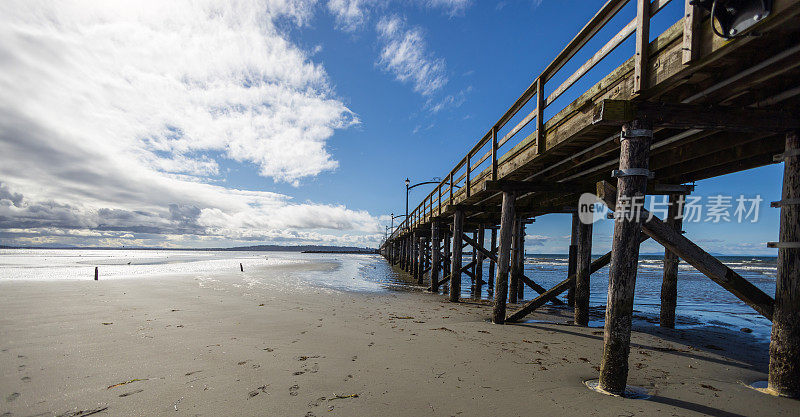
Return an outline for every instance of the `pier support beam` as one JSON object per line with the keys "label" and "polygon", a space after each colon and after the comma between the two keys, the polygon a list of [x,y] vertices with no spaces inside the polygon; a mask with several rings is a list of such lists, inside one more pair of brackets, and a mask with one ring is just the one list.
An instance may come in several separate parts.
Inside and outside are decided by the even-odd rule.
{"label": "pier support beam", "polygon": [[521,249],[520,240],[520,232],[524,226],[521,218],[516,217],[513,222],[512,246],[511,251],[510,267],[511,269],[509,289],[509,303],[516,303],[520,297],[519,291],[520,289],[520,272],[518,267]]}
{"label": "pier support beam", "polygon": [[[474,277],[476,277],[476,270],[478,251],[476,248],[473,248],[471,257],[471,261],[472,267],[470,272],[472,280],[470,288],[471,296],[474,299],[476,299],[476,291],[479,285],[478,280]],[[477,241],[478,232],[475,230],[472,237],[473,241]]]}
{"label": "pier support beam", "polygon": [[[485,255],[479,250],[475,249],[476,257],[476,262],[474,270],[475,290],[475,299],[481,299],[483,284],[483,266]],[[475,240],[480,246],[484,246],[485,236],[485,230],[482,224],[480,225],[477,231]]]}
{"label": "pier support beam", "polygon": [[604,345],[599,382],[600,388],[614,394],[621,395],[625,391],[628,373],[628,360],[630,348],[630,337],[635,283],[638,263],[639,241],[642,220],[636,207],[640,197],[643,204],[646,187],[650,144],[652,139],[652,124],[635,120],[624,125],[621,140],[617,199],[612,247],[611,266],[609,272],[609,284],[604,333]]}
{"label": "pier support beam", "polygon": [[779,394],[795,398],[800,397],[800,244],[800,192],[800,134],[796,131],[787,134],[784,156],[784,172],[782,198],[779,204],[781,212],[780,219],[780,241],[778,245],[777,274],[774,312],[770,346],[770,354],[768,388]]}
{"label": "pier support beam", "polygon": [[431,292],[438,293],[439,288],[438,284],[440,268],[440,254],[441,242],[439,222],[434,220],[431,224],[431,240],[432,244],[431,251],[431,271],[430,275],[431,283]]}
{"label": "pier support beam", "polygon": [[[443,276],[449,276],[451,273],[451,258],[452,260],[451,251],[451,234],[449,230],[444,230],[444,249],[443,272]],[[447,289],[449,292],[449,284]]]}
{"label": "pier support beam", "polygon": [[[572,214],[571,233],[571,239],[568,252],[568,269],[567,276],[576,275],[576,270],[577,241],[578,239],[578,226],[580,222],[577,212]],[[575,289],[576,283],[570,287],[567,293],[567,304],[571,307],[575,307]]]}
{"label": "pier support beam", "polygon": [[513,226],[514,228],[515,210],[515,196],[513,192],[508,191],[504,191],[502,195],[501,218],[498,252],[497,256],[498,270],[495,287],[493,313],[492,321],[496,324],[504,324],[506,316],[506,298],[508,295],[508,285],[509,263]]}
{"label": "pier support beam", "polygon": [[[660,322],[660,327],[671,328],[675,328],[675,319],[677,300],[677,284],[679,265],[679,256],[669,249],[665,249],[662,286],[661,291]],[[666,222],[671,227],[676,231],[680,233],[682,229],[683,199],[681,195],[673,194],[669,196],[669,205]]]}
{"label": "pier support beam", "polygon": [[424,285],[424,274],[426,263],[426,257],[427,247],[426,240],[423,236],[418,239],[418,251],[419,261],[418,263],[417,282],[418,285]]}
{"label": "pier support beam", "polygon": [[459,302],[461,291],[462,249],[463,245],[462,241],[463,227],[463,211],[459,209],[455,211],[453,218],[453,236],[452,241],[451,274],[449,300],[452,302]]}
{"label": "pier support beam", "polygon": [[584,326],[588,325],[589,319],[590,276],[591,272],[591,257],[592,239],[593,223],[585,224],[579,220],[577,225],[576,250],[576,260],[574,310],[574,319],[576,325]]}
{"label": "pier support beam", "polygon": [[[488,280],[487,284],[487,288],[488,294],[491,299],[494,293],[494,286],[496,267],[496,262],[492,259],[490,259]],[[489,251],[495,253],[497,245],[497,228],[492,226],[490,234],[490,244]]]}

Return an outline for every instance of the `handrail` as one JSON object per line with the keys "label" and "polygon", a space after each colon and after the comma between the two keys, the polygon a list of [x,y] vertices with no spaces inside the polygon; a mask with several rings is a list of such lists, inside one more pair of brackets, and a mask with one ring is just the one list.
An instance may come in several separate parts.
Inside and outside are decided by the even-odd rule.
{"label": "handrail", "polygon": [[[608,0],[590,20],[533,81],[513,104],[471,148],[455,165],[449,173],[394,231],[392,236],[412,227],[420,221],[424,221],[427,215],[433,216],[435,199],[438,209],[438,215],[442,213],[443,193],[447,204],[453,204],[455,194],[462,192],[462,188],[455,192],[456,185],[465,180],[463,191],[470,198],[472,185],[488,175],[494,180],[499,179],[498,150],[535,119],[538,153],[544,152],[544,127],[543,114],[544,110],[633,34],[646,34],[650,19],[665,7],[672,0],[633,0],[637,2],[637,16],[626,25],[546,97],[544,97],[544,86],[557,73],[601,30],[632,0],[612,0]],[[537,98],[535,108],[522,119],[507,133],[498,139],[497,134],[533,97]],[[474,176],[474,171],[488,159],[492,159],[488,173],[483,171]],[[643,73],[646,58],[638,60],[636,71]],[[474,162],[477,155],[487,144],[491,144],[490,149]],[[640,40],[636,42],[648,45],[649,39]],[[637,45],[637,53],[641,54],[642,45]],[[464,173],[454,178],[463,167]]]}

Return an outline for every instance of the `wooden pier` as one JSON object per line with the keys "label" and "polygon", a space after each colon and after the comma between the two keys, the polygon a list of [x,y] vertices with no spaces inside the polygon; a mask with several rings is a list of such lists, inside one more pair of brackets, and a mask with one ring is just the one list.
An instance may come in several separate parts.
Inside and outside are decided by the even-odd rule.
{"label": "wooden pier", "polygon": [[[640,243],[650,238],[666,248],[660,325],[674,327],[678,259],[685,261],[774,323],[770,348],[769,388],[779,395],[800,397],[800,140],[800,0],[774,0],[768,13],[751,18],[757,22],[731,39],[720,36],[702,2],[685,1],[683,17],[649,43],[650,21],[670,0],[609,0],[566,46],[500,118],[492,125],[384,242],[380,252],[432,291],[448,288],[450,301],[459,302],[463,276],[470,278],[475,292],[488,283],[493,299],[493,323],[519,320],[567,291],[577,325],[587,325],[590,275],[611,263],[599,388],[620,395],[626,388],[632,309]],[[785,164],[782,200],[772,204],[781,211],[778,251],[777,288],[773,299],[681,234],[680,212],[673,208],[663,220],[643,209],[632,216],[619,215],[644,195],[665,195],[673,202],[694,190],[691,182],[780,162]],[[524,224],[550,213],[574,213],[569,275],[552,289],[544,289],[523,271]],[[577,221],[578,200],[583,193],[594,193],[616,214],[612,251],[591,262],[591,225]],[[631,35],[636,38],[632,57],[545,121],[544,111]],[[563,67],[631,1],[637,5],[629,23],[559,85],[550,83]],[[525,285],[541,294],[515,311],[507,312],[507,302],[516,303]],[[475,254],[472,263],[462,264],[462,249],[469,245]],[[489,275],[484,282],[481,264],[491,262]],[[485,230],[491,230],[491,245],[485,249]],[[532,127],[532,132],[522,138],[520,132]]]}

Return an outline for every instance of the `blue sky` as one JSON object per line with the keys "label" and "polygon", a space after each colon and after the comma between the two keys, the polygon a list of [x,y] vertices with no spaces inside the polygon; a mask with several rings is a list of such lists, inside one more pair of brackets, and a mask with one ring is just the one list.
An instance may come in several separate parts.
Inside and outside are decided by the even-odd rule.
{"label": "blue sky", "polygon": [[[116,246],[225,246],[262,243],[378,245],[389,213],[403,212],[405,177],[417,182],[444,175],[486,131],[604,2],[595,0],[493,1],[449,0],[380,1],[374,0],[242,0],[233,2],[145,2],[136,6],[114,1],[92,10],[73,2],[10,1],[0,6],[0,21],[7,29],[0,34],[0,87],[0,149],[6,162],[0,169],[0,244],[70,244]],[[758,223],[689,223],[686,233],[714,253],[774,254],[764,243],[776,239],[778,210],[769,208],[769,201],[779,200],[782,166],[776,165],[698,183],[696,195],[762,195]],[[549,214],[528,227],[528,252],[566,252],[570,217]],[[633,53],[630,39],[548,109],[552,114]],[[631,4],[551,82],[556,86],[634,15]],[[653,38],[681,16],[682,2],[673,2],[653,21]],[[606,220],[595,226],[595,252],[608,251],[612,224]],[[428,192],[422,186],[411,194],[412,207]],[[661,249],[650,242],[641,250],[656,253]]]}

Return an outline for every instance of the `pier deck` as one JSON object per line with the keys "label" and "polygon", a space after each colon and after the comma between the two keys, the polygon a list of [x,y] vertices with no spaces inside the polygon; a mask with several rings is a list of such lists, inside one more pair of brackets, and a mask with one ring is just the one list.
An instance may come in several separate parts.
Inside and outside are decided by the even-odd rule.
{"label": "pier deck", "polygon": [[[618,392],[625,387],[627,348],[625,324],[627,303],[632,304],[638,248],[643,233],[664,246],[667,254],[682,258],[772,321],[782,337],[773,356],[775,371],[770,373],[770,387],[785,395],[800,396],[800,377],[800,326],[794,318],[800,313],[800,246],[789,223],[800,223],[797,212],[797,134],[800,116],[800,0],[774,0],[770,13],[741,36],[729,40],[714,33],[708,11],[685,0],[683,17],[649,43],[649,20],[671,2],[667,0],[610,0],[516,100],[391,234],[381,248],[383,255],[413,274],[420,284],[428,271],[432,289],[450,280],[456,292],[465,273],[478,288],[485,283],[476,268],[486,259],[498,266],[494,322],[506,321],[505,301],[516,302],[519,285],[536,283],[522,274],[521,262],[524,225],[528,219],[552,213],[575,213],[582,193],[596,193],[614,211],[622,198],[647,194],[684,195],[692,192],[692,182],[779,162],[786,162],[782,216],[779,269],[776,300],[765,294],[680,234],[680,220],[639,220],[616,219],[613,250],[602,261],[612,265],[606,326],[606,349],[600,384],[607,391]],[[544,111],[631,35],[635,37],[633,56],[547,120]],[[600,265],[589,265],[592,239],[571,245],[571,274],[552,290],[536,289],[543,295],[507,318],[516,320],[568,289],[571,295]],[[631,1],[638,7],[631,21],[559,85],[551,85],[556,74]],[[499,245],[483,249],[484,239],[477,242],[463,236],[470,232],[499,226]],[[480,254],[466,267],[440,244],[453,236],[452,254],[460,254],[463,239]],[[573,242],[592,231],[579,228],[573,214]],[[677,268],[665,275],[665,286],[678,275]],[[577,312],[589,308],[569,300]],[[517,136],[531,126],[533,131],[520,140]],[[580,304],[589,302],[586,294],[578,294]]]}

